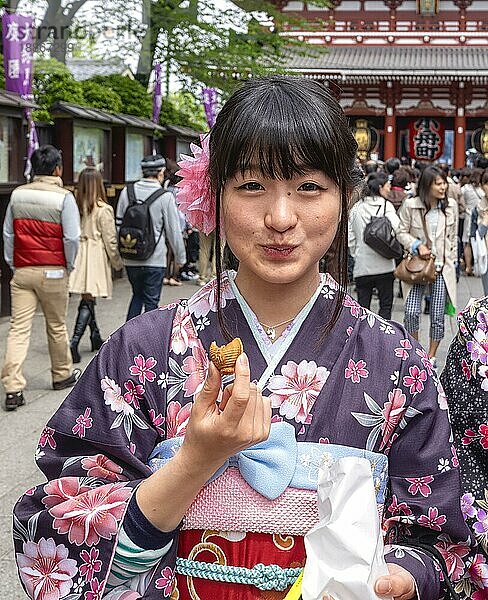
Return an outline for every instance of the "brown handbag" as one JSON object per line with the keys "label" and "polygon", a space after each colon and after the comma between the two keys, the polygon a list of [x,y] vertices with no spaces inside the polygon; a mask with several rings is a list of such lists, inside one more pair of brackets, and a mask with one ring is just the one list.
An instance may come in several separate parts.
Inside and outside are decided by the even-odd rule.
{"label": "brown handbag", "polygon": [[428,259],[424,259],[419,256],[408,254],[400,263],[397,267],[394,272],[395,277],[401,281],[411,285],[433,283],[435,280],[437,275],[434,256],[430,255]]}
{"label": "brown handbag", "polygon": [[[411,285],[432,283],[436,280],[437,274],[434,255],[430,254],[429,258],[422,258],[419,256],[408,253],[402,260],[394,272],[395,277],[401,281]],[[427,246],[430,250],[424,214],[422,214],[422,220],[425,237],[427,241]]]}

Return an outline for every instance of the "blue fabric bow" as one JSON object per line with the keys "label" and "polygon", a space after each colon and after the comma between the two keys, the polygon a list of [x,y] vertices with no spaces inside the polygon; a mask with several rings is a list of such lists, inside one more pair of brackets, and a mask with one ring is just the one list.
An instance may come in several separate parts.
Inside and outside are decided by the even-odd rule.
{"label": "blue fabric bow", "polygon": [[[228,459],[207,483],[211,482],[224,473],[229,466],[236,466],[247,483],[255,490],[270,500],[274,500],[289,487],[300,489],[316,490],[320,468],[329,467],[336,461],[345,456],[354,456],[366,459],[370,462],[378,505],[384,503],[388,479],[388,460],[385,455],[363,449],[340,445],[309,442],[296,442],[295,429],[291,424],[284,422],[272,423],[268,439],[247,449]],[[152,471],[159,469],[173,457],[183,442],[184,437],[176,437],[161,442],[155,447],[149,458],[148,464]]]}
{"label": "blue fabric bow", "polygon": [[[212,477],[208,483],[219,477],[230,466],[236,466],[247,483],[259,493],[271,500],[275,499],[282,494],[291,483],[297,463],[297,446],[294,427],[286,422],[272,423],[268,439],[242,451],[227,460]],[[159,443],[152,452],[149,459],[149,465],[153,472],[170,460],[181,445],[183,438],[173,438]]]}

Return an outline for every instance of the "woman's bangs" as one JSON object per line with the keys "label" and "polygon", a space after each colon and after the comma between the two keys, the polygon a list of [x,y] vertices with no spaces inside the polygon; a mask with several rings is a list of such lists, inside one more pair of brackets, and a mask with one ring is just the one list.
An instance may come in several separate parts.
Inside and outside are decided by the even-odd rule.
{"label": "woman's bangs", "polygon": [[235,124],[232,138],[229,142],[229,149],[223,175],[225,180],[239,173],[243,176],[247,172],[256,172],[267,178],[282,180],[289,180],[298,175],[304,175],[307,171],[320,170],[339,184],[339,178],[334,159],[336,152],[329,132],[323,131],[307,119],[285,124],[277,120],[251,124],[243,122]]}

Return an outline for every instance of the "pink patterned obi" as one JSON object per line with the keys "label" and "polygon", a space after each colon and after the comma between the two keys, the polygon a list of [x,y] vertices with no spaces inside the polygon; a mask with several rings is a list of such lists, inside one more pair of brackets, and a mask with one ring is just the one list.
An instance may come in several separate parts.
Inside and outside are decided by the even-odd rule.
{"label": "pink patterned obi", "polygon": [[261,533],[304,536],[318,521],[317,491],[289,488],[275,500],[268,500],[247,484],[236,467],[230,467],[220,476],[202,489],[189,509],[183,521],[183,529],[210,529],[220,531],[258,532]]}

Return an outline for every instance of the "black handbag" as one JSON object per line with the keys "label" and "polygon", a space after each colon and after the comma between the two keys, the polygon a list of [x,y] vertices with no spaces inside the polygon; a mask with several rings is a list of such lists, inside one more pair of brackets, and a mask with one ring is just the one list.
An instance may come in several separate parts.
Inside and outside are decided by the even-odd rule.
{"label": "black handbag", "polygon": [[383,257],[389,259],[401,259],[403,255],[403,249],[400,243],[397,239],[391,223],[386,214],[386,199],[384,202],[383,216],[372,216],[370,222],[366,224],[363,234],[363,242]]}

